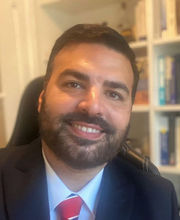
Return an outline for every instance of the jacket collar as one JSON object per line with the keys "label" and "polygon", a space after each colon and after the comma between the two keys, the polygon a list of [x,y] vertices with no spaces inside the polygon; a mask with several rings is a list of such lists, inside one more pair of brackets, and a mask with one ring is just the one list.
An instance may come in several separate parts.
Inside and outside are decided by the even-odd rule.
{"label": "jacket collar", "polygon": [[[42,155],[40,139],[37,139],[29,145],[20,147],[16,155],[13,154],[12,162],[6,167],[4,167],[3,177],[4,193],[6,208],[9,219],[18,220],[27,220],[38,219],[49,220],[49,212],[47,188],[47,183],[44,163]],[[116,165],[116,159],[105,167],[101,185],[100,196],[96,214],[96,220],[100,220],[119,219],[119,214],[123,220],[129,220],[132,213],[135,190],[133,185],[126,175],[124,168]]]}
{"label": "jacket collar", "polygon": [[102,181],[100,196],[99,204],[97,208],[96,216],[96,220],[100,220],[119,219],[128,220],[131,218],[134,205],[134,200],[135,190],[134,186],[127,176],[123,166],[121,168],[121,164],[120,162],[118,166],[116,163],[116,158],[115,160],[111,162],[105,167],[104,171],[104,175]]}
{"label": "jacket collar", "polygon": [[38,219],[49,220],[49,210],[47,192],[47,185],[45,171],[44,167],[44,163],[41,152],[41,144],[39,139],[30,144],[30,146],[25,146],[19,147],[18,151],[16,155],[13,154],[13,158],[9,158],[10,160],[8,166],[4,167],[3,176],[4,194],[4,198],[9,219],[18,220],[27,220]]}

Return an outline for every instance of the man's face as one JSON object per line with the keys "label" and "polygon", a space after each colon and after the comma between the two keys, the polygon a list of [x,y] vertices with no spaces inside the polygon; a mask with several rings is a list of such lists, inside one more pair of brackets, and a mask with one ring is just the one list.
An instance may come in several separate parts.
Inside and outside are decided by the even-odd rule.
{"label": "man's face", "polygon": [[42,138],[58,159],[77,169],[83,169],[105,164],[115,156],[119,150],[120,146],[126,135],[129,123],[132,105],[132,97],[131,97],[133,82],[133,73],[130,62],[125,56],[118,52],[103,45],[95,44],[82,43],[65,47],[58,53],[53,62],[52,74],[45,91],[42,92],[39,99],[40,125]]}

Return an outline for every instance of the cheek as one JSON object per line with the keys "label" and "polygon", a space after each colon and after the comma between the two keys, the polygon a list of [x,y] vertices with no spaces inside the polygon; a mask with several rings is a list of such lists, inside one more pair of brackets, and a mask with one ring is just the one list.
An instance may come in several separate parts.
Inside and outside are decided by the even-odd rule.
{"label": "cheek", "polygon": [[128,109],[124,110],[120,110],[115,112],[116,111],[112,111],[111,117],[112,123],[116,129],[121,131],[122,130],[126,129],[127,125],[128,125],[130,120],[131,110],[127,110]]}
{"label": "cheek", "polygon": [[[62,114],[66,114],[66,113],[74,111],[74,108],[75,110],[77,104],[77,100],[74,99],[66,94],[61,93],[56,93],[52,92],[54,93],[49,93],[47,97],[46,98],[46,103],[49,109],[53,115]],[[52,94],[54,95],[51,95]]]}

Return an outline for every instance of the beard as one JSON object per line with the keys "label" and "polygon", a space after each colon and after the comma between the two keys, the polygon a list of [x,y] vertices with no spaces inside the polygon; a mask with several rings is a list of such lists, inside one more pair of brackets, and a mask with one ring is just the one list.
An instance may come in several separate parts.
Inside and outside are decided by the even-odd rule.
{"label": "beard", "polygon": [[[40,133],[42,138],[46,144],[49,149],[53,152],[57,159],[63,161],[71,167],[77,169],[86,169],[96,167],[104,164],[110,161],[118,154],[121,147],[126,138],[129,128],[129,123],[125,129],[117,130],[102,118],[98,116],[91,116],[87,113],[77,112],[73,112],[65,114],[61,114],[53,118],[45,102],[45,98],[44,96],[39,117]],[[104,134],[97,140],[91,140],[79,137],[72,133],[70,127],[77,121],[94,124],[99,126],[103,129],[102,131]]]}

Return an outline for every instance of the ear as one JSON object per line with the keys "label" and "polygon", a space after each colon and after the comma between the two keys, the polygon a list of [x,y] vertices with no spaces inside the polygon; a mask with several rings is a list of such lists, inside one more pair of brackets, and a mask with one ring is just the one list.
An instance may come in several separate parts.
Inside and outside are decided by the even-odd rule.
{"label": "ear", "polygon": [[44,94],[44,92],[46,91],[42,90],[38,99],[38,112],[40,113],[43,100]]}

